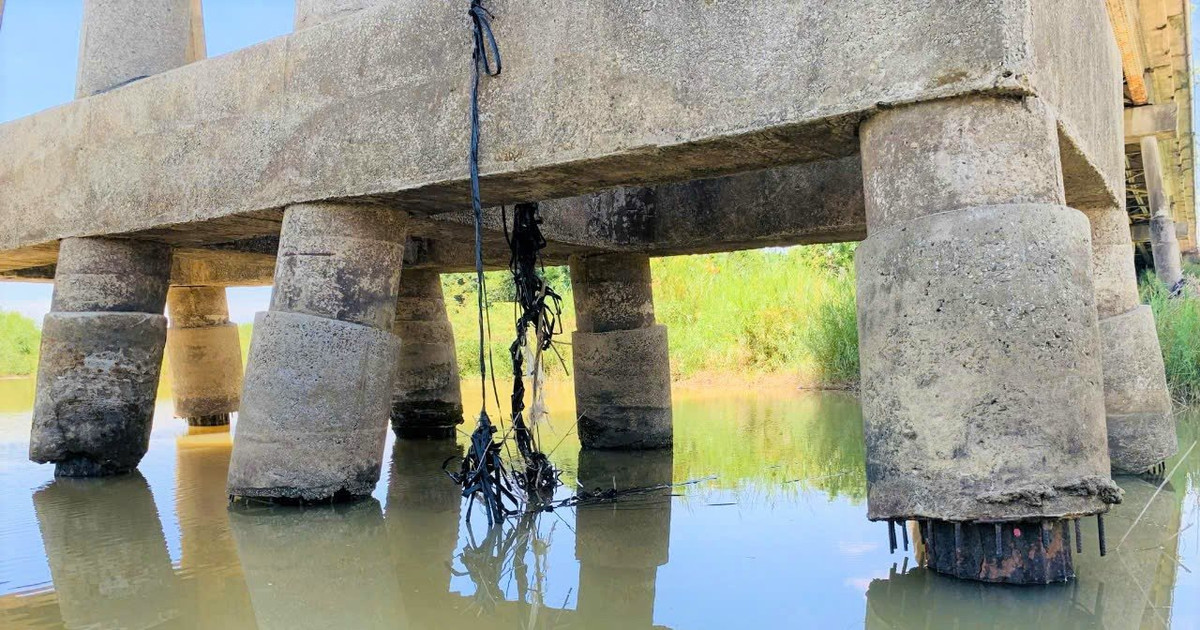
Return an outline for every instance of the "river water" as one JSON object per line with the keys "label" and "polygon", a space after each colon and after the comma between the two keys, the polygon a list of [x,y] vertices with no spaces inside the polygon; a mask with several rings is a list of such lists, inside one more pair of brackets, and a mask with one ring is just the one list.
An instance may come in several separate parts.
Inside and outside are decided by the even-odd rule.
{"label": "river water", "polygon": [[[955,581],[921,569],[915,551],[889,553],[886,525],[866,521],[860,406],[849,393],[676,390],[674,453],[582,454],[569,427],[574,412],[568,388],[553,388],[548,398],[553,421],[540,430],[568,489],[681,484],[609,504],[541,513],[489,531],[480,511],[469,524],[455,488],[439,470],[444,460],[461,452],[461,445],[388,440],[384,474],[372,499],[347,506],[301,509],[229,507],[223,490],[232,440],[228,432],[192,431],[171,416],[170,402],[159,405],[150,449],[136,476],[91,481],[53,479],[51,467],[31,464],[26,459],[33,387],[28,380],[0,381],[0,628],[544,628],[1200,628],[1200,478],[1200,447],[1180,463],[1164,486],[1137,478],[1120,478],[1127,500],[1107,517],[1109,556],[1097,556],[1094,519],[1084,529],[1089,546],[1075,561],[1079,578],[1067,585],[1010,587]],[[1182,449],[1200,437],[1200,413],[1182,413],[1179,418]]]}

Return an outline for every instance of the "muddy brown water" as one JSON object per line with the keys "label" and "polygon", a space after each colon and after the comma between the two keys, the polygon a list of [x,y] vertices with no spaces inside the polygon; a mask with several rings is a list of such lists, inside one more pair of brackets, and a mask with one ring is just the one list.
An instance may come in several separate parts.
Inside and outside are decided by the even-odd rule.
{"label": "muddy brown water", "polygon": [[[1157,485],[1138,478],[1121,478],[1127,501],[1107,517],[1109,556],[1097,556],[1094,520],[1083,530],[1088,546],[1075,560],[1079,577],[1073,583],[1044,587],[1006,587],[957,581],[922,570],[914,551],[889,553],[886,526],[866,521],[860,407],[852,395],[839,393],[680,390],[675,393],[676,444],[672,453],[610,454],[581,452],[569,425],[574,410],[566,387],[550,390],[551,423],[540,432],[569,489],[695,481],[614,504],[544,513],[489,531],[480,512],[468,525],[462,504],[439,467],[464,444],[389,441],[385,472],[372,499],[347,506],[302,509],[228,508],[223,489],[232,440],[226,431],[190,431],[160,404],[150,449],[137,475],[96,481],[54,480],[51,467],[26,462],[33,385],[27,380],[0,380],[0,628],[680,628],[1200,628],[1200,451],[1197,447],[1156,496]],[[1200,436],[1200,413],[1182,413],[1179,438],[1184,449]]]}

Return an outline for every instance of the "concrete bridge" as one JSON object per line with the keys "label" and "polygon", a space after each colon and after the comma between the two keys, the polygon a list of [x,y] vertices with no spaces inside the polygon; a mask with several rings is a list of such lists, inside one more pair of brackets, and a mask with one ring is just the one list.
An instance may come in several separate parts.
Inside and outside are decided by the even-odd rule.
{"label": "concrete bridge", "polygon": [[[1178,221],[1193,225],[1189,91],[1183,2],[860,0],[835,3],[783,0],[740,3],[490,2],[506,72],[482,85],[482,189],[487,205],[541,201],[550,261],[570,263],[580,329],[573,334],[580,439],[586,449],[652,449],[672,444],[667,331],[653,319],[650,256],[858,239],[858,305],[871,519],[918,522],[945,535],[932,547],[931,565],[960,576],[964,544],[980,564],[963,577],[1037,582],[988,551],[998,545],[1019,559],[1036,540],[1003,533],[1010,524],[1036,522],[1050,532],[1033,555],[1070,573],[1069,521],[1102,513],[1121,497],[1109,471],[1145,472],[1173,454],[1174,424],[1151,312],[1138,301],[1127,200],[1146,199],[1157,268],[1170,283],[1179,273]],[[470,34],[465,5],[419,0],[297,0],[295,33],[214,59],[204,59],[197,2],[86,1],[76,101],[0,126],[0,272],[11,279],[54,278],[56,294],[45,324],[30,456],[68,477],[132,471],[145,452],[162,353],[171,352],[178,414],[199,425],[240,417],[227,490],[233,496],[310,501],[368,494],[378,481],[388,418],[400,436],[446,436],[463,420],[452,338],[435,273],[467,268],[472,260],[466,169]],[[244,382],[222,287],[269,282],[275,285],[269,312],[259,314]],[[495,267],[508,261],[497,210],[490,210],[485,257]],[[1135,170],[1145,189],[1125,186]]]}

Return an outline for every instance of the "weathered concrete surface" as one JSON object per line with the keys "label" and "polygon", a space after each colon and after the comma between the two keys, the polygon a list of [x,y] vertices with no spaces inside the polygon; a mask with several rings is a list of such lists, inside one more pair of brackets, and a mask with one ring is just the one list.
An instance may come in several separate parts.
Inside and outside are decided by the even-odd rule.
{"label": "weathered concrete surface", "polygon": [[167,333],[166,349],[176,416],[187,420],[190,425],[223,425],[229,423],[229,415],[239,408],[243,371],[238,327],[229,321],[225,289],[220,287],[171,287],[167,300],[170,323]]}
{"label": "weathered concrete surface", "polygon": [[622,500],[615,504],[586,506],[576,509],[576,558],[579,562],[579,595],[576,610],[585,627],[652,628],[656,589],[657,569],[669,561],[673,456],[670,450],[633,452],[585,450],[579,452],[579,484],[585,490],[616,488],[620,490],[664,486],[658,490]]}
{"label": "weathered concrete surface", "polygon": [[[1093,284],[1096,296],[1096,307],[1099,320],[1125,313],[1139,306],[1140,300],[1134,263],[1134,250],[1128,214],[1120,207],[1105,207],[1103,208],[1082,210],[1088,218],[1091,231],[1093,274]],[[1157,342],[1154,350],[1157,355]]]}
{"label": "weathered concrete surface", "polygon": [[382,4],[389,0],[296,0],[295,6],[294,29],[298,31],[330,20],[346,16],[363,9]]}
{"label": "weathered concrete surface", "polygon": [[181,601],[179,581],[173,569],[161,523],[149,485],[138,472],[121,478],[101,480],[57,479],[33,494],[32,500],[50,573],[54,583],[55,605],[62,613],[63,628],[145,628],[182,623],[186,602]]}
{"label": "weathered concrete surface", "polygon": [[453,330],[449,321],[444,301],[440,275],[435,271],[405,269],[402,274],[393,332],[400,340],[400,344],[391,414],[392,427],[398,437],[437,438],[453,438],[458,424],[463,424],[463,408]]}
{"label": "weathered concrete surface", "polygon": [[289,208],[285,216],[270,311],[257,315],[242,395],[242,405],[227,487],[231,496],[287,501],[313,502],[367,496],[373,490],[380,474],[400,341],[392,333],[405,237],[405,216],[385,210],[334,204],[309,204]]}
{"label": "weathered concrete surface", "polygon": [[171,263],[170,248],[162,244],[124,239],[86,238],[74,238],[62,240],[55,276],[55,286],[51,306],[53,312],[124,312],[162,313],[168,287],[167,278]]}
{"label": "weathered concrete surface", "polygon": [[871,518],[927,518],[953,521],[1028,520],[1097,513],[1119,499],[1119,491],[1109,478],[1100,353],[1092,277],[1090,227],[1082,213],[1064,206],[1053,117],[1037,99],[990,99],[974,98],[913,106],[879,114],[862,128],[864,177],[870,237],[857,249],[859,334]]}
{"label": "weathered concrete surface", "polygon": [[571,257],[571,272],[578,328],[572,335],[574,380],[580,443],[585,448],[612,449],[644,449],[667,448],[672,444],[672,422],[669,363],[666,326],[655,324],[653,308],[649,259],[640,254],[608,254],[588,257]]}
{"label": "weathered concrete surface", "polygon": [[1143,305],[1122,314],[1100,320],[1105,391],[1105,403],[1108,416],[1108,439],[1111,464],[1114,471],[1129,473],[1140,473],[1165,460],[1175,453],[1177,446],[1176,427],[1153,315],[1149,306]]}
{"label": "weathered concrete surface", "polygon": [[191,37],[191,13],[190,0],[159,0],[149,3],[138,0],[84,0],[76,94],[76,98],[83,98],[107,91],[124,84],[188,64],[188,50]]}
{"label": "weathered concrete surface", "polygon": [[[951,1],[798,3],[782,0],[740,4],[668,6],[641,0],[515,3],[498,0],[492,6],[506,64],[505,75],[483,86],[483,190],[489,204],[566,197],[613,186],[675,181],[855,154],[855,124],[880,107],[979,92],[1041,95],[1053,111],[1064,145],[1070,198],[1115,200],[1121,177],[1110,135],[1119,139],[1120,109],[1094,106],[1111,98],[1105,82],[1120,72],[1101,6],[1091,1],[1009,0],[973,6]],[[465,145],[470,32],[462,6],[399,0],[0,126],[0,145],[15,148],[0,155],[0,221],[16,228],[0,236],[0,251],[37,247],[66,235],[167,230],[173,238],[195,242],[221,242],[278,230],[259,215],[297,202],[337,198],[403,202],[407,212],[466,206]]]}
{"label": "weathered concrete surface", "polygon": [[395,359],[400,343],[391,333],[344,322],[294,313],[266,312],[256,317],[229,475],[229,495],[316,501],[342,495],[363,496],[370,494],[378,480],[393,386]]}
{"label": "weathered concrete surface", "polygon": [[287,213],[279,246],[270,310],[306,314],[358,324],[389,332],[393,325],[405,233],[406,217],[402,214],[374,208],[338,206],[327,204],[306,204],[290,207]]}
{"label": "weathered concrete surface", "polygon": [[166,332],[166,317],[146,313],[52,313],[44,318],[29,458],[38,463],[56,462],[56,474],[68,476],[96,476],[123,473],[135,468],[147,449]]}
{"label": "weathered concrete surface", "polygon": [[1084,210],[1091,224],[1093,275],[1100,331],[1110,460],[1114,471],[1140,473],[1170,456],[1176,449],[1175,426],[1159,341],[1151,309],[1140,304],[1135,270],[1128,215],[1122,208],[1113,208]]}
{"label": "weathered concrete surface", "polygon": [[1171,288],[1183,278],[1180,246],[1176,235],[1164,178],[1164,174],[1158,142],[1156,137],[1151,136],[1141,139],[1141,152],[1151,213],[1150,228],[1150,237],[1156,276]]}

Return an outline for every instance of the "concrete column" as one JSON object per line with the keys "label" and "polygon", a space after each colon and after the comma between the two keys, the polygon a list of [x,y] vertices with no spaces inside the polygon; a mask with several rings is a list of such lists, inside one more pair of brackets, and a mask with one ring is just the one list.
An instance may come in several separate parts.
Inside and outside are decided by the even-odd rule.
{"label": "concrete column", "polygon": [[402,274],[393,332],[400,340],[395,391],[392,404],[392,427],[399,438],[453,438],[458,424],[463,424],[463,410],[453,330],[448,319],[439,272],[430,270],[410,270]]}
{"label": "concrete column", "polygon": [[1175,452],[1177,443],[1171,401],[1153,315],[1149,306],[1140,304],[1133,260],[1133,247],[1127,213],[1121,207],[1083,210],[1090,220],[1095,291],[1100,333],[1109,450],[1112,469],[1117,472],[1140,473],[1163,461]]}
{"label": "concrete column", "polygon": [[[579,588],[577,612],[584,627],[652,628],[656,589],[657,569],[669,561],[672,490],[668,487],[636,498],[636,505],[609,504],[579,507],[576,514],[576,558],[579,563]],[[635,452],[584,450],[579,453],[579,484],[586,490],[613,488],[622,489],[668,486],[672,483],[673,458],[671,450]]]}
{"label": "concrete column", "polygon": [[1141,139],[1141,152],[1151,211],[1151,244],[1156,274],[1168,287],[1172,287],[1182,279],[1182,264],[1180,248],[1170,210],[1170,206],[1165,187],[1164,174],[1157,138],[1152,135]]}
{"label": "concrete column", "polygon": [[[1055,117],[1038,99],[972,97],[926,103],[882,111],[860,129],[869,238],[857,250],[859,331],[867,465],[869,516],[872,520],[919,520],[962,525],[964,536],[930,560],[934,570],[991,581],[1034,582],[1070,579],[1070,552],[1059,544],[1044,547],[1027,535],[1012,545],[1012,524],[1051,524],[1059,532],[1058,520],[1100,513],[1121,497],[1109,475],[1101,365],[1088,220],[1080,211],[1066,207]],[[997,521],[1008,544],[998,558],[992,532]],[[969,576],[954,564],[979,561]]]}
{"label": "concrete column", "polygon": [[669,364],[666,326],[655,324],[649,262],[648,256],[632,254],[605,254],[592,256],[572,256],[570,265],[577,319],[577,331],[573,333],[573,363],[580,443],[586,449],[640,449],[669,448],[672,443],[672,420]]}
{"label": "concrete column", "polygon": [[76,94],[76,98],[82,98],[110,90],[124,84],[185,65],[188,61],[189,45],[192,39],[192,13],[191,0],[156,0],[152,3],[141,0],[84,0]]}
{"label": "concrete column", "polygon": [[286,210],[281,233],[270,311],[258,314],[248,360],[228,485],[230,496],[305,502],[369,496],[379,478],[394,383],[394,371],[400,343],[392,333],[407,222],[405,214],[389,209],[320,203],[293,205]]}
{"label": "concrete column", "polygon": [[38,463],[56,463],[56,476],[101,476],[128,472],[136,467],[147,450],[166,333],[166,319],[162,314],[170,268],[170,251],[167,246],[150,242],[104,238],[74,238],[61,241],[51,311],[44,319],[29,458]]}
{"label": "concrete column", "polygon": [[168,293],[167,303],[170,320],[166,347],[176,416],[185,419],[191,426],[213,426],[228,425],[231,413],[238,410],[242,380],[241,346],[237,326],[229,321],[225,289],[221,287],[181,287],[171,287]]}

